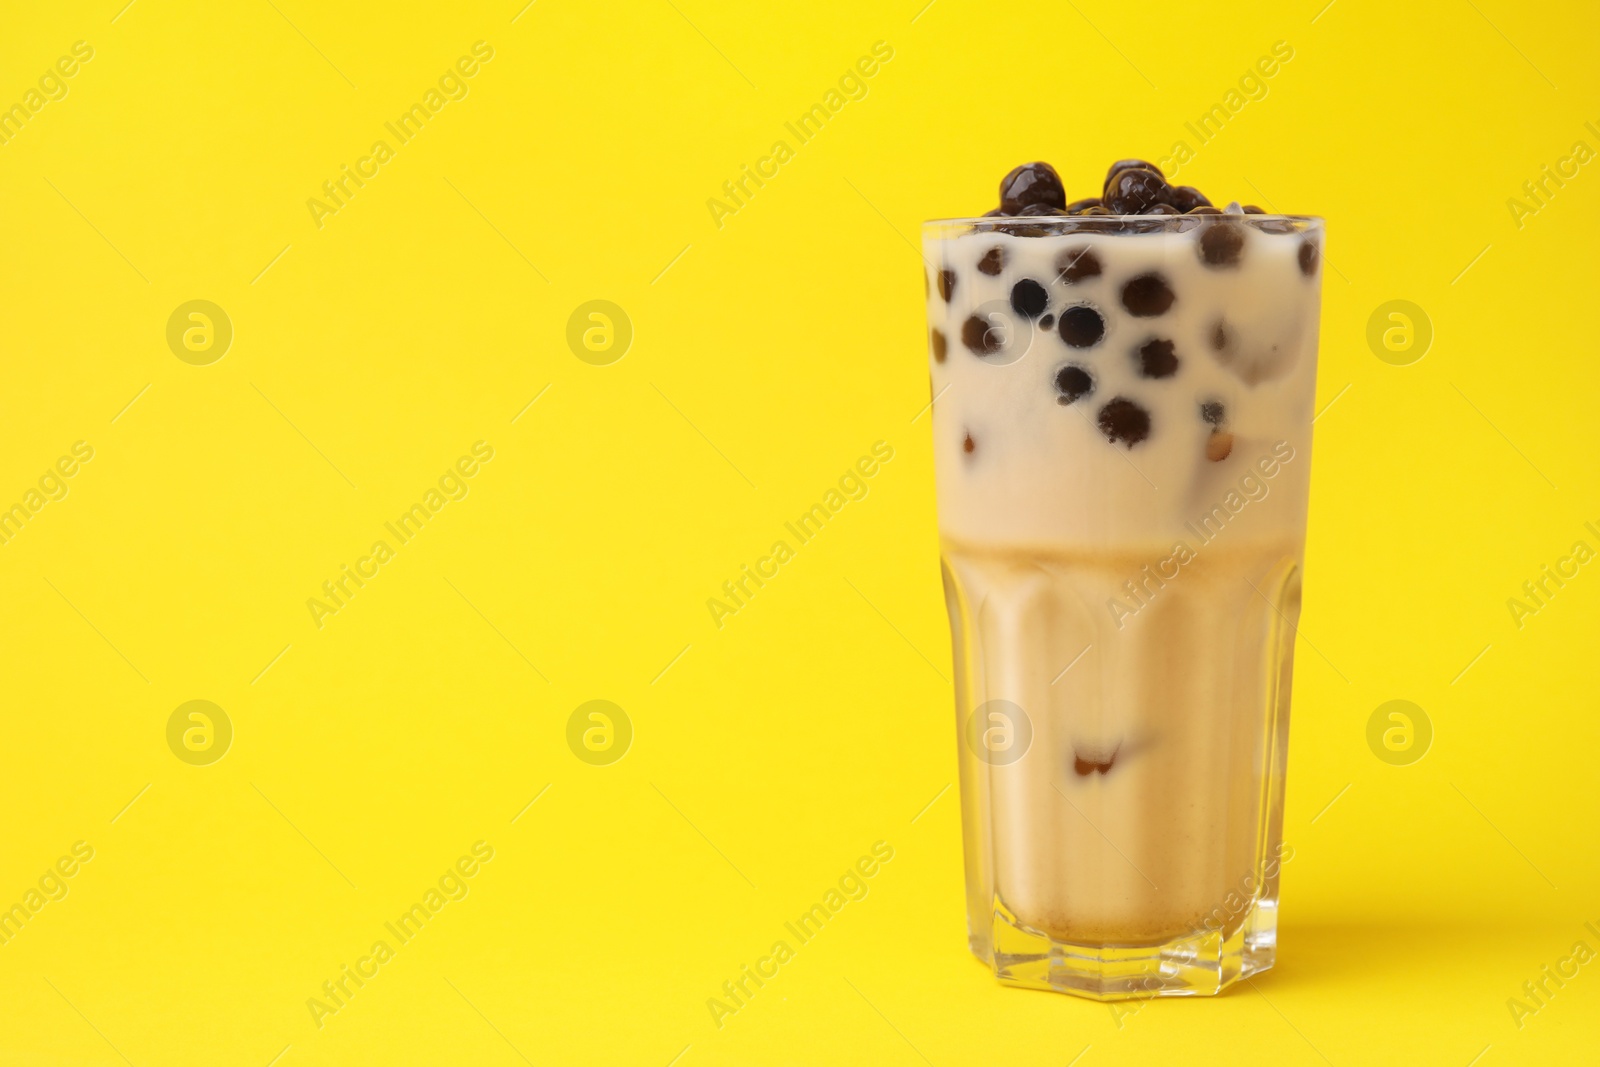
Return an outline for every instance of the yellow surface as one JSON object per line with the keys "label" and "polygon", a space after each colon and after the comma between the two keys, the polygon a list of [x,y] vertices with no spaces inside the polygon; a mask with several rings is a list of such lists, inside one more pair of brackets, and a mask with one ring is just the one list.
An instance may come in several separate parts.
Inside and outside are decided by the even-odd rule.
{"label": "yellow surface", "polygon": [[[81,40],[91,49],[0,144],[5,389],[0,394],[0,498],[28,515],[0,548],[6,698],[0,896],[28,916],[0,947],[0,1063],[40,1064],[839,1063],[1563,1063],[1591,1062],[1600,1030],[1600,964],[1590,962],[1520,1020],[1506,1003],[1583,943],[1600,952],[1594,667],[1600,564],[1588,563],[1519,627],[1506,602],[1580,541],[1600,550],[1593,312],[1600,163],[1578,164],[1535,212],[1506,204],[1581,142],[1600,151],[1599,16],[1586,4],[1311,2],[1217,5],[827,3],[771,6],[690,1],[384,4],[104,2],[11,5],[0,22],[0,102],[19,101]],[[922,218],[988,209],[999,174],[1022,159],[1054,159],[1076,194],[1115,156],[1170,157],[1179,138],[1195,152],[1180,174],[1216,196],[1328,216],[1329,248],[1305,616],[1296,674],[1280,968],[1218,1000],[1115,1007],[998,987],[964,947],[947,632],[938,579],[916,226]],[[705,604],[881,440],[894,454],[835,519],[718,629]],[[880,840],[894,857],[720,1029],[706,1006]],[[632,724],[631,750],[610,766],[582,762],[567,745],[569,717],[589,700],[613,701]],[[1421,762],[1390,766],[1367,747],[1368,718],[1391,699],[1423,708],[1434,734]],[[1422,307],[1435,335],[1421,361],[1391,366],[1367,346],[1368,317],[1393,299]],[[622,360],[593,366],[567,347],[568,317],[591,299],[622,307],[634,333]],[[224,309],[232,346],[174,356],[167,321],[194,299]],[[1203,146],[1184,127],[1220,102],[1279,41],[1293,53]],[[196,719],[168,720],[192,700],[211,701],[232,725],[231,748],[209,766],[178,759]],[[880,42],[892,50],[807,144],[785,131]],[[706,201],[756,164],[777,172],[735,211],[714,219]],[[306,606],[348,564],[374,575],[334,613]],[[385,129],[444,78],[439,111],[405,144]],[[347,164],[372,175],[335,212],[306,206]],[[443,880],[439,909],[407,943],[385,928]],[[349,964],[373,975],[334,1012],[307,1007]],[[425,528],[404,544],[384,527],[442,485]]]}

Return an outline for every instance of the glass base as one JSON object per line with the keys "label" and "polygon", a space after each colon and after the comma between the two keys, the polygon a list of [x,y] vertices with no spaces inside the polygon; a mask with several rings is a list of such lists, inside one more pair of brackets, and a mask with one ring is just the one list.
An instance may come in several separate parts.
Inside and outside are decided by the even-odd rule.
{"label": "glass base", "polygon": [[973,953],[992,967],[999,982],[1020,987],[1053,990],[1100,1001],[1111,1001],[1169,996],[1214,996],[1239,980],[1271,968],[1276,958],[1277,901],[1259,898],[1234,926],[1223,929],[1201,931],[1160,944],[1139,946],[1081,945],[1061,942],[1023,926],[997,902],[991,931],[976,932],[969,940]]}

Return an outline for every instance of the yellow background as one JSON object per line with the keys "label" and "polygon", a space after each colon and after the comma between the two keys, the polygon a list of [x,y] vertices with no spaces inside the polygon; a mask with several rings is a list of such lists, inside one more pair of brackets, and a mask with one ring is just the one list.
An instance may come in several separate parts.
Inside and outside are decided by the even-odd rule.
{"label": "yellow background", "polygon": [[[1600,164],[1590,163],[1519,229],[1505,203],[1600,124],[1592,5],[1347,0],[1225,5],[818,3],[782,7],[697,1],[380,4],[104,2],[7,6],[0,35],[0,104],[17,100],[79,39],[95,54],[0,152],[4,389],[0,396],[0,499],[9,506],[79,439],[95,456],[0,552],[5,695],[0,906],[19,899],[80,839],[95,855],[0,953],[0,1063],[17,1064],[680,1063],[1143,1063],[1160,1054],[1193,1062],[1528,1064],[1592,1062],[1600,1027],[1600,964],[1590,963],[1519,1030],[1505,1003],[1600,924],[1594,661],[1600,566],[1592,563],[1518,630],[1505,601],[1600,523],[1593,312]],[[1123,1008],[998,987],[964,944],[948,639],[936,559],[917,227],[921,219],[987,210],[1000,174],[1023,159],[1054,160],[1077,196],[1118,156],[1161,156],[1279,40],[1295,55],[1182,172],[1214,197],[1327,216],[1329,242],[1304,619],[1296,669],[1280,967],[1218,999]],[[879,439],[896,450],[870,488],[719,631],[704,604]],[[738,1014],[716,1028],[705,1004],[879,839],[895,859]],[[496,451],[455,500],[319,630],[305,604],[480,439]],[[479,839],[496,857],[320,1030],[305,1005]],[[305,204],[480,39],[495,57],[320,230]],[[705,205],[881,39],[894,58],[720,230]],[[566,747],[567,717],[591,698],[624,707],[636,736],[620,763],[589,767]],[[192,698],[225,708],[236,734],[220,763],[186,766],[166,746],[167,717]],[[1420,763],[1389,767],[1366,746],[1367,717],[1387,699],[1415,701],[1436,732]],[[635,339],[619,363],[591,367],[567,349],[567,317],[591,298],[625,308]],[[1394,298],[1424,307],[1436,336],[1421,362],[1391,367],[1367,347],[1367,317]],[[166,347],[167,317],[193,298],[220,304],[235,328],[224,359],[191,367]]]}

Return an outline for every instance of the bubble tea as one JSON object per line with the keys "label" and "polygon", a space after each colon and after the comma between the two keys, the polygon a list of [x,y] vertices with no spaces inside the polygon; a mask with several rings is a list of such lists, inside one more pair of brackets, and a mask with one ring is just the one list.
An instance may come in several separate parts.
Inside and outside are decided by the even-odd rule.
{"label": "bubble tea", "polygon": [[1274,962],[1279,871],[1292,852],[1280,841],[1290,683],[1301,583],[1320,296],[1322,221],[1232,205],[1220,210],[1193,187],[1170,185],[1154,165],[1130,159],[1112,165],[1100,196],[1068,203],[1057,172],[1042,162],[1016,168],[1001,184],[1001,206],[984,217],[925,225],[934,449],[943,570],[953,641],[970,948],[1005,982],[1102,998],[1209,994]]}

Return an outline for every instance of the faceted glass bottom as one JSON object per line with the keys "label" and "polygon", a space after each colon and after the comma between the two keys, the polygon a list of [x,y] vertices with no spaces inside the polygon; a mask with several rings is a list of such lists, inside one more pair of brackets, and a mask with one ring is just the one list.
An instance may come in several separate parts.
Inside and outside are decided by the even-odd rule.
{"label": "faceted glass bottom", "polygon": [[1230,929],[1204,931],[1161,944],[1142,946],[1078,945],[1060,942],[1022,926],[1000,906],[995,909],[993,926],[986,937],[979,933],[969,937],[971,949],[980,960],[992,966],[998,980],[1007,985],[1064,992],[1104,1002],[1170,996],[1208,996],[1218,994],[1237,981],[1269,969],[1275,961],[1277,909],[1275,898],[1254,901],[1240,923]]}

